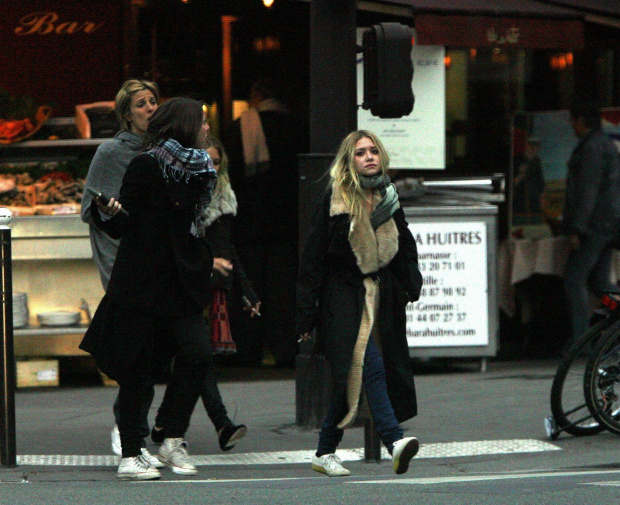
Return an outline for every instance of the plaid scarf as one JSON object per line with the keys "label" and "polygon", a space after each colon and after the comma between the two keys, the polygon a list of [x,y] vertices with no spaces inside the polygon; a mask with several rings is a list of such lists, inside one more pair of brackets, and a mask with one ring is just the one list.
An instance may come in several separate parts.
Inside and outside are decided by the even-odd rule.
{"label": "plaid scarf", "polygon": [[192,228],[192,233],[197,236],[204,236],[204,229],[200,217],[210,203],[212,190],[215,184],[217,173],[214,168],[211,159],[206,151],[202,149],[184,148],[175,139],[161,139],[146,153],[157,159],[164,178],[173,180],[179,183],[186,183],[203,181],[204,187],[196,205],[194,222]]}

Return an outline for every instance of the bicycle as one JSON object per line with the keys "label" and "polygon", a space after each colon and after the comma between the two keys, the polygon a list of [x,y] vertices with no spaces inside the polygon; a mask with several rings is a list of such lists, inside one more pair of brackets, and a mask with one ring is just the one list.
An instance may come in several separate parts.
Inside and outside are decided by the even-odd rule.
{"label": "bicycle", "polygon": [[[620,325],[615,324],[596,345],[586,367],[584,381],[584,394],[587,405],[595,420],[606,429],[620,435]],[[615,299],[616,305],[615,310],[620,311],[620,295]]]}
{"label": "bicycle", "polygon": [[596,311],[596,316],[600,319],[584,333],[570,348],[557,369],[552,385],[550,401],[552,415],[545,419],[545,427],[548,437],[554,440],[563,432],[578,436],[594,435],[603,431],[606,427],[603,423],[599,422],[588,406],[584,392],[584,383],[589,360],[593,353],[593,349],[608,336],[616,334],[616,330],[620,329],[620,293],[614,292],[606,292],[601,299],[603,308]]}

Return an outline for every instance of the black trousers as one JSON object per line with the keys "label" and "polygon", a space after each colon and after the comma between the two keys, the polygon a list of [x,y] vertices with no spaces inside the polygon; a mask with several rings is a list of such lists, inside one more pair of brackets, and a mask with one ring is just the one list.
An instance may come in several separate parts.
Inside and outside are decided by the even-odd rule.
{"label": "black trousers", "polygon": [[297,273],[297,249],[295,244],[262,239],[235,246],[247,278],[252,282],[254,289],[262,303],[261,309],[262,317],[249,319],[240,302],[243,293],[233,290],[233,298],[234,302],[231,306],[231,332],[237,346],[236,357],[241,364],[260,365],[263,357],[263,348],[267,347],[273,355],[277,365],[293,367],[298,345],[295,333],[295,284]]}
{"label": "black trousers", "polygon": [[[165,427],[167,436],[171,438],[182,438],[189,426],[191,416],[206,378],[214,369],[206,324],[203,314],[199,312],[194,315],[183,317],[160,317],[155,323],[159,330],[163,331],[175,342],[178,349],[163,403],[158,414],[158,425]],[[153,385],[153,368],[152,349],[144,349],[130,370],[119,379],[119,429],[121,438],[123,457],[131,457],[140,455],[143,430],[143,408],[149,401]]]}
{"label": "black trousers", "polygon": [[[226,408],[222,400],[217,383],[216,372],[212,356],[210,345],[210,329],[208,325],[206,327],[209,332],[208,336],[209,356],[209,366],[206,368],[202,383],[199,386],[199,396],[212,423],[217,431],[226,426],[233,425],[232,421],[228,417]],[[170,423],[169,419],[173,413],[172,408],[170,405],[173,400],[174,391],[168,387],[156,418],[155,425],[160,428],[166,428],[166,435],[169,431],[168,426]]]}

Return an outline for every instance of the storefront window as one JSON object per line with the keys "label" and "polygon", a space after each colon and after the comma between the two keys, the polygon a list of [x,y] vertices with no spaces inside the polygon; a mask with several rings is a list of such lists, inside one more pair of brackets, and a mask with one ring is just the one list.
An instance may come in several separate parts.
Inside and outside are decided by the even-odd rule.
{"label": "storefront window", "polygon": [[453,175],[507,172],[510,165],[510,131],[513,113],[521,111],[555,110],[569,107],[574,95],[574,54],[567,51],[548,51],[527,49],[480,47],[465,49],[448,49],[446,53],[446,105],[447,143],[447,168]]}

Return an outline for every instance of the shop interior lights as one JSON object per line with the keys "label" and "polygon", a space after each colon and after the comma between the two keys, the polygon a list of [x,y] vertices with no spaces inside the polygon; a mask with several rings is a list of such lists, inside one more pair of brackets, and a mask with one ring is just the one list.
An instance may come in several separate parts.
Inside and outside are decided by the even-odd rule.
{"label": "shop interior lights", "polygon": [[549,63],[552,70],[560,71],[572,66],[573,64],[573,54],[569,52],[567,53],[560,53],[552,54],[549,58]]}

